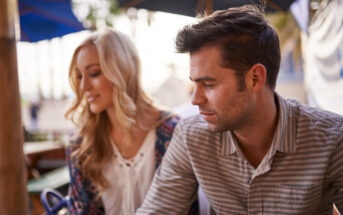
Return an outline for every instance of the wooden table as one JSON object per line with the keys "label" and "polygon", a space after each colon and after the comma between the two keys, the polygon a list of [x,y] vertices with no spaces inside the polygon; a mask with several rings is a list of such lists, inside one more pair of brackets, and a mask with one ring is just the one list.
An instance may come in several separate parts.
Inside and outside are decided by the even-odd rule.
{"label": "wooden table", "polygon": [[42,154],[46,152],[53,151],[59,149],[63,149],[64,147],[64,145],[58,142],[52,141],[40,141],[38,142],[25,142],[24,145],[24,154],[28,156],[37,155]]}
{"label": "wooden table", "polygon": [[37,178],[40,176],[37,166],[38,161],[41,159],[44,154],[55,151],[59,150],[64,149],[64,145],[58,142],[54,141],[40,141],[38,142],[26,142],[24,143],[24,147],[23,149],[26,161],[26,163],[28,170],[28,179]]}
{"label": "wooden table", "polygon": [[23,149],[26,161],[26,164],[28,172],[28,178],[29,180],[27,186],[28,191],[30,200],[32,205],[32,215],[39,215],[45,212],[40,200],[40,193],[44,187],[50,187],[55,189],[69,183],[69,179],[68,168],[65,166],[45,174],[40,175],[37,164],[39,160],[46,154],[52,152],[52,153],[62,150],[66,147],[64,145],[58,142],[54,141],[40,141],[38,142],[24,142]]}
{"label": "wooden table", "polygon": [[39,194],[44,190],[42,189],[46,188],[58,189],[64,186],[69,184],[70,181],[69,172],[68,166],[64,166],[44,174],[39,178],[37,179],[32,179],[28,181],[28,192],[32,194]]}

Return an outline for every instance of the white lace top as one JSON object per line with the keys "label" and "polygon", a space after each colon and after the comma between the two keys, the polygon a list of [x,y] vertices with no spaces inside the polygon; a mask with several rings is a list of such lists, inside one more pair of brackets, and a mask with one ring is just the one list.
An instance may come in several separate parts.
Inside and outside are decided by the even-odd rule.
{"label": "white lace top", "polygon": [[105,212],[106,214],[129,215],[133,215],[135,212],[141,205],[152,181],[155,171],[155,158],[154,154],[155,150],[155,143],[156,139],[155,128],[149,132],[137,154],[132,159],[124,159],[115,145],[116,144],[112,144],[114,149],[114,159],[106,165],[103,170],[103,174],[110,184],[109,188],[101,193],[101,197],[104,204]]}

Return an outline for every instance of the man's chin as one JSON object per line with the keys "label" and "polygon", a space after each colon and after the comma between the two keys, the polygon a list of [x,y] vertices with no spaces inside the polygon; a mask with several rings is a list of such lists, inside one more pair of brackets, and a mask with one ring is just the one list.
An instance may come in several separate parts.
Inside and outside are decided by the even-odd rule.
{"label": "man's chin", "polygon": [[220,127],[217,126],[219,125],[212,124],[207,122],[208,124],[208,126],[209,130],[210,130],[216,133],[225,131],[228,130]]}

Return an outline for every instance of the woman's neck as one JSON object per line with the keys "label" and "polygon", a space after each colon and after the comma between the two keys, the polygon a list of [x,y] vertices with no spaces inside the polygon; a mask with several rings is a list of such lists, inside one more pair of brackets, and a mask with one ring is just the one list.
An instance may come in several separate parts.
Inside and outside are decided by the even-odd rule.
{"label": "woman's neck", "polygon": [[[111,123],[111,128],[110,137],[120,152],[123,157],[127,159],[134,157],[137,153],[144,142],[146,137],[149,132],[154,126],[144,128],[138,123],[139,117],[136,123],[131,126],[133,127],[126,129],[115,125],[119,124],[112,124],[118,121],[115,119],[110,119]],[[146,117],[144,124],[151,125],[156,125],[159,118],[159,111],[155,111],[148,113],[150,117]]]}

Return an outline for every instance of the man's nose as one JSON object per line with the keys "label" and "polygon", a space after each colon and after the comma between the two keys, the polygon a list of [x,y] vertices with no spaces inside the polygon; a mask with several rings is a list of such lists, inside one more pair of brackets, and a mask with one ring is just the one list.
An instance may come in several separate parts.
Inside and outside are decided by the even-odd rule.
{"label": "man's nose", "polygon": [[202,91],[202,90],[197,87],[194,87],[191,99],[191,103],[194,105],[201,105],[205,103],[206,101],[206,99]]}

